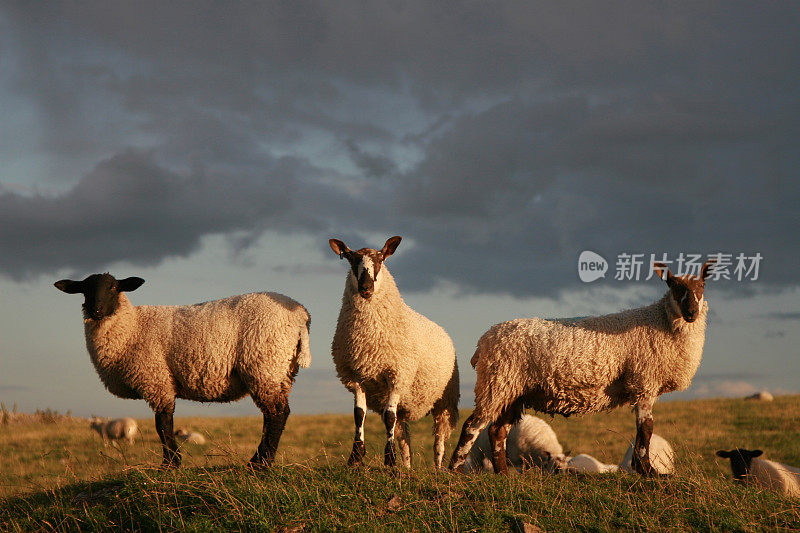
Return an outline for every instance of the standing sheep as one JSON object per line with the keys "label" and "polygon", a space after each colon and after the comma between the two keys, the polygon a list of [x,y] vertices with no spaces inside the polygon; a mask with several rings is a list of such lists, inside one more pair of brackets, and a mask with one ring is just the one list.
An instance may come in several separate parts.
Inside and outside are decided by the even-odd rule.
{"label": "standing sheep", "polygon": [[669,290],[660,300],[648,306],[608,315],[571,320],[519,319],[495,325],[482,336],[471,362],[477,371],[474,411],[464,424],[458,445],[450,462],[450,469],[460,469],[480,431],[490,423],[494,468],[497,473],[507,473],[505,441],[510,427],[520,416],[525,407],[541,412],[566,416],[606,410],[629,404],[635,406],[637,431],[635,444],[634,467],[642,476],[655,474],[649,462],[648,449],[653,427],[652,407],[659,395],[688,387],[700,363],[704,343],[708,306],[703,297],[704,286],[712,261],[703,264],[700,276],[674,276],[664,264],[655,263],[655,271],[663,278],[665,272]]}
{"label": "standing sheep", "polygon": [[94,430],[102,437],[104,445],[107,446],[110,440],[112,444],[120,440],[125,440],[128,445],[133,445],[135,435],[138,430],[138,425],[134,419],[127,417],[110,420],[97,417],[93,417],[90,422],[90,427]]}
{"label": "standing sheep", "polygon": [[[566,460],[562,447],[555,433],[548,423],[539,418],[525,413],[518,422],[512,426],[508,434],[507,443],[507,457],[509,464],[519,471],[532,466],[536,466],[550,472],[556,471],[564,467]],[[480,434],[471,450],[464,467],[465,472],[476,472],[493,469],[491,461],[492,451],[487,427]]]}
{"label": "standing sheep", "polygon": [[310,366],[309,335],[310,316],[304,307],[288,297],[275,293],[253,293],[187,306],[132,306],[125,293],[141,287],[145,280],[135,277],[118,280],[107,273],[91,275],[82,281],[62,280],[55,283],[56,288],[68,294],[84,294],[83,314],[87,349],[100,379],[111,393],[118,397],[146,400],[155,413],[155,423],[163,448],[163,467],[177,467],[181,462],[173,432],[173,416],[176,398],[207,402],[227,402],[239,399],[249,393],[263,414],[262,440],[250,463],[263,466],[272,463],[289,412],[288,397],[298,368]]}
{"label": "standing sheep", "polygon": [[800,497],[800,468],[791,467],[781,463],[757,458],[764,453],[760,450],[749,450],[742,448],[737,448],[729,451],[721,450],[716,452],[717,456],[730,459],[732,471],[735,481],[750,485],[758,485],[768,489],[776,491],[791,497]]}
{"label": "standing sheep", "polygon": [[363,426],[366,408],[382,414],[387,436],[383,462],[388,466],[396,465],[394,445],[395,433],[398,438],[404,467],[411,468],[409,421],[417,420],[430,412],[434,420],[434,464],[441,468],[445,442],[458,420],[459,379],[454,347],[450,338],[442,328],[406,305],[384,261],[393,254],[402,239],[398,235],[387,240],[381,251],[369,248],[352,251],[341,240],[330,239],[329,243],[334,253],[349,261],[350,267],[346,280],[336,331],[332,343],[332,354],[338,376],[346,388],[354,394],[355,438],[348,464],[360,464],[365,454]]}

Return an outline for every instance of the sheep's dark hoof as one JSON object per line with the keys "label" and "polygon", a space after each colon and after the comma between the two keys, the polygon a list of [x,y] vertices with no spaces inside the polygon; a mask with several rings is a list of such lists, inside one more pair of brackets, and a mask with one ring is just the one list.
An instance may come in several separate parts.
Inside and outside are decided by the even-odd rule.
{"label": "sheep's dark hoof", "polygon": [[181,466],[181,457],[178,455],[176,455],[171,458],[166,458],[166,456],[162,462],[160,469],[164,470],[176,469]]}
{"label": "sheep's dark hoof", "polygon": [[645,461],[639,461],[635,456],[632,462],[633,464],[634,470],[642,476],[648,478],[658,477],[658,473],[650,464],[649,460]]}
{"label": "sheep's dark hoof", "polygon": [[392,467],[396,467],[396,455],[394,447],[392,442],[387,442],[384,452],[384,462],[385,466]]}
{"label": "sheep's dark hoof", "polygon": [[365,443],[362,441],[354,441],[352,450],[350,456],[348,460],[348,465],[353,466],[357,466],[362,464],[366,453]]}
{"label": "sheep's dark hoof", "polygon": [[256,453],[251,459],[248,464],[252,469],[260,471],[266,470],[272,463],[272,459],[258,453]]}

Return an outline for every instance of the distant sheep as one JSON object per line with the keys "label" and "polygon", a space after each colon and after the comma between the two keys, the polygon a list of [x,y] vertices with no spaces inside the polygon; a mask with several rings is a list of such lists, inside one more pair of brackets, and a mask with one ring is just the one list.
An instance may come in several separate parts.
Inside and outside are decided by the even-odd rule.
{"label": "distant sheep", "polygon": [[720,457],[730,459],[732,471],[735,481],[749,485],[755,485],[784,494],[791,497],[800,497],[800,468],[792,467],[773,461],[757,458],[763,454],[762,450],[749,450],[742,448],[736,448],[730,451],[720,450],[715,453]]}
{"label": "distant sheep", "polygon": [[[649,449],[649,460],[652,467],[658,475],[670,475],[674,473],[674,452],[669,442],[658,434],[653,433],[651,437]],[[624,471],[631,473],[635,472],[632,462],[634,446],[630,444],[622,461],[618,467]]]}
{"label": "distant sheep", "polygon": [[90,427],[98,433],[102,438],[105,445],[123,440],[130,445],[134,444],[135,435],[138,431],[138,425],[134,419],[127,417],[110,420],[95,417],[90,420]]}
{"label": "distant sheep", "polygon": [[649,463],[648,447],[653,428],[652,408],[660,394],[688,388],[700,363],[704,344],[708,306],[703,297],[704,287],[712,262],[706,262],[699,276],[674,276],[664,264],[656,263],[653,268],[661,277],[666,272],[667,293],[654,304],[609,315],[571,320],[519,319],[495,325],[482,336],[471,362],[477,371],[474,411],[464,424],[459,442],[450,462],[450,469],[460,469],[480,431],[489,423],[495,472],[506,473],[505,441],[509,429],[526,407],[543,413],[568,415],[602,411],[628,404],[635,405],[637,426],[633,467],[644,476],[656,473]]}
{"label": "distant sheep", "polygon": [[387,436],[384,452],[384,463],[393,467],[396,463],[394,440],[397,433],[403,462],[406,467],[411,467],[410,438],[408,423],[431,413],[434,426],[434,465],[441,467],[445,443],[458,419],[459,379],[454,346],[444,329],[408,306],[403,299],[384,261],[394,253],[402,238],[397,236],[388,239],[381,250],[364,248],[353,252],[339,239],[329,239],[330,248],[341,258],[347,259],[350,265],[346,279],[341,308],[332,345],[332,354],[338,376],[346,388],[354,394],[355,438],[348,464],[361,464],[365,453],[363,424],[367,407],[382,414]]}
{"label": "distant sheep", "polygon": [[108,273],[91,275],[82,281],[62,280],[55,283],[57,289],[70,294],[84,294],[83,308],[85,337],[90,357],[101,380],[109,391],[119,397],[146,400],[155,413],[156,428],[162,443],[164,468],[180,466],[180,458],[173,432],[173,416],[176,398],[207,402],[226,402],[236,400],[249,393],[263,414],[263,429],[261,442],[251,462],[256,465],[267,465],[272,462],[289,413],[288,395],[299,367],[308,367],[310,363],[309,338],[310,316],[304,307],[288,297],[275,293],[253,293],[187,306],[132,306],[125,293],[141,287],[145,280],[135,277],[118,280]]}
{"label": "distant sheep", "polygon": [[746,400],[752,400],[765,401],[769,402],[774,400],[773,395],[769,392],[765,390],[758,392],[745,397]]}
{"label": "distant sheep", "polygon": [[[558,470],[567,462],[562,447],[555,433],[547,422],[537,417],[525,414],[509,431],[507,442],[507,461],[518,471],[534,466],[550,472]],[[493,469],[491,460],[492,452],[487,428],[482,431],[474,445],[464,466],[465,472],[475,472]]]}
{"label": "distant sheep", "polygon": [[176,439],[183,443],[198,445],[205,445],[206,441],[205,437],[200,433],[187,430],[183,428],[178,428],[174,434]]}
{"label": "distant sheep", "polygon": [[568,472],[579,473],[608,473],[617,472],[620,468],[616,465],[603,463],[592,456],[587,454],[580,454],[574,457],[568,458],[564,470]]}

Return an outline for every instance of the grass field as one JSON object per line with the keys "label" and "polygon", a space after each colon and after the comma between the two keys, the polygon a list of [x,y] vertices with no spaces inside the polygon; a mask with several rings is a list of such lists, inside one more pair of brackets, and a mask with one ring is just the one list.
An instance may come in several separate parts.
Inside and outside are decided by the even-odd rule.
{"label": "grass field", "polygon": [[[783,396],[770,403],[724,400],[659,403],[655,410],[655,431],[671,441],[676,452],[677,475],[664,479],[644,479],[623,473],[603,476],[547,475],[534,471],[508,478],[486,474],[466,476],[434,471],[431,467],[431,418],[412,424],[415,469],[399,473],[382,467],[383,431],[377,414],[367,416],[367,465],[353,469],[344,465],[353,439],[351,415],[290,416],[274,468],[255,474],[244,467],[260,437],[260,418],[177,418],[176,424],[207,434],[209,444],[184,448],[184,467],[176,472],[159,472],[160,448],[152,420],[141,420],[142,439],[129,449],[106,448],[83,420],[0,426],[0,529],[18,531],[46,529],[67,530],[102,530],[112,527],[137,530],[279,530],[510,531],[528,524],[546,530],[718,530],[723,531],[800,530],[800,501],[731,483],[728,463],[713,456],[717,449],[739,446],[764,449],[765,457],[800,466],[800,396]],[[619,463],[634,432],[633,414],[625,408],[609,413],[569,419],[547,417],[567,451],[590,454],[607,463]],[[446,451],[450,453],[458,436],[455,431]]]}

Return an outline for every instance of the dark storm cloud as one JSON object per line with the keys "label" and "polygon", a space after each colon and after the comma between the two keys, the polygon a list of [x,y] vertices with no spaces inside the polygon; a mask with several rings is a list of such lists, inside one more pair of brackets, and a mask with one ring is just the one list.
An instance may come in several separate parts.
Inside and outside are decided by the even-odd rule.
{"label": "dark storm cloud", "polygon": [[237,233],[237,246],[248,247],[264,229],[308,232],[319,238],[322,251],[331,232],[360,247],[366,234],[402,234],[407,252],[392,259],[410,288],[423,289],[446,279],[465,291],[552,295],[577,286],[576,259],[584,248],[598,251],[611,261],[620,252],[762,253],[761,285],[779,288],[797,284],[789,268],[799,253],[794,231],[800,199],[800,99],[800,13],[789,4],[718,3],[488,4],[296,2],[242,5],[146,3],[16,4],[4,7],[14,61],[9,62],[10,86],[38,107],[42,127],[41,150],[65,159],[80,152],[98,163],[86,176],[50,177],[48,186],[68,182],[66,193],[28,195],[0,189],[0,270],[14,278],[123,260],[147,264],[195,251],[203,235]]}

